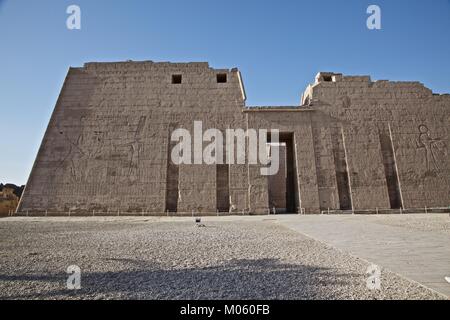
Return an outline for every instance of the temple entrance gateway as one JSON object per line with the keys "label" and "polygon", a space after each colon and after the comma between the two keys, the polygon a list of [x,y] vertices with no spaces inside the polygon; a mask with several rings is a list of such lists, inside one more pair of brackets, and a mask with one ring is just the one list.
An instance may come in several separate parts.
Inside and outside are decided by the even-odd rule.
{"label": "temple entrance gateway", "polygon": [[268,190],[269,206],[271,213],[298,213],[299,203],[298,187],[296,175],[295,155],[294,150],[294,140],[293,133],[280,133],[279,138],[279,143],[271,143],[270,134],[268,136],[268,143],[267,143],[269,155],[271,155],[273,148],[278,148],[279,158],[279,169],[276,175],[268,176]]}

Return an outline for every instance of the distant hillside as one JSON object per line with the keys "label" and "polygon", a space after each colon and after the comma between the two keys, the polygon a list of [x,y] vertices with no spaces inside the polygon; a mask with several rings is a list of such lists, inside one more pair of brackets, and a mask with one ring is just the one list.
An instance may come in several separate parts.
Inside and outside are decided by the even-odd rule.
{"label": "distant hillside", "polygon": [[21,196],[25,186],[17,186],[13,184],[5,184],[0,183],[0,216],[7,216],[10,211],[15,211],[19,202]]}

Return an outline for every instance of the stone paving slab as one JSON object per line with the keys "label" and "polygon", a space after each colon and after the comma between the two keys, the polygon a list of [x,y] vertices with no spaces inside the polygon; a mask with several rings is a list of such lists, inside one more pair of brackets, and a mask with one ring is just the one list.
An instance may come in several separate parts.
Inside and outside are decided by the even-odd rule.
{"label": "stone paving slab", "polygon": [[[297,231],[317,240],[386,268],[407,278],[418,282],[425,286],[450,297],[450,284],[445,280],[445,276],[450,276],[450,235],[445,233],[432,230],[427,231],[414,229],[407,226],[398,226],[382,224],[382,219],[397,219],[396,217],[381,218],[377,216],[357,215],[340,216],[336,215],[278,215],[277,219],[280,224]],[[405,216],[398,219],[428,219],[423,215],[411,215],[407,217]],[[433,215],[429,214],[430,219],[433,219]]]}

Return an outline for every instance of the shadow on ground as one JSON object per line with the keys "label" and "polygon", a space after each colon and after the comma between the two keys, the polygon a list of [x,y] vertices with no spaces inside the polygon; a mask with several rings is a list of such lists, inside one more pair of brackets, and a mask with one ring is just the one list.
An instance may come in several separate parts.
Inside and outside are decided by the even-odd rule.
{"label": "shadow on ground", "polygon": [[[0,283],[3,288],[0,294],[0,299],[93,299],[97,298],[122,299],[332,299],[341,298],[349,285],[360,279],[358,274],[339,273],[337,269],[329,269],[303,265],[282,263],[276,259],[260,259],[256,260],[236,259],[213,267],[177,269],[163,268],[157,264],[144,261],[129,259],[109,259],[108,263],[116,264],[122,266],[116,271],[94,272],[82,270],[81,283],[82,289],[73,291],[66,289],[67,274],[61,273],[53,275],[48,273],[41,273],[17,275],[0,275]],[[124,270],[123,265],[129,266]]]}

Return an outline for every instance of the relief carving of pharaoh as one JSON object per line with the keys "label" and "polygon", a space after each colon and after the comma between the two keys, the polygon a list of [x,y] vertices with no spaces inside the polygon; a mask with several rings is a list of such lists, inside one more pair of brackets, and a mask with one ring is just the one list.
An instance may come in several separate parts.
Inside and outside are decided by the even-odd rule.
{"label": "relief carving of pharaoh", "polygon": [[436,173],[442,169],[442,167],[446,160],[446,147],[445,142],[441,139],[432,137],[428,128],[426,125],[421,125],[418,127],[419,131],[419,135],[416,141],[416,146],[418,149],[422,149],[425,157],[426,163],[427,172],[432,172]]}

